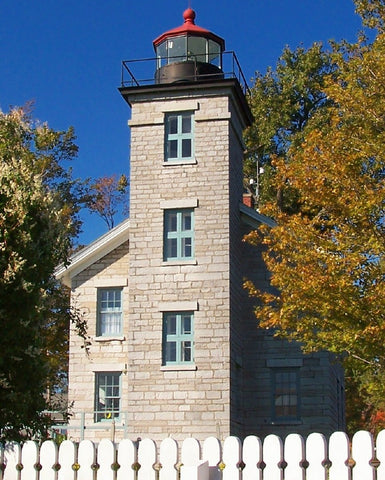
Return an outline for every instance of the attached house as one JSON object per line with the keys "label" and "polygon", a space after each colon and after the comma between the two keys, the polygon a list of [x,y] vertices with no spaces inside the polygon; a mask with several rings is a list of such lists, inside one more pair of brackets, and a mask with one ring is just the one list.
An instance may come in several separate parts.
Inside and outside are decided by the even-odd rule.
{"label": "attached house", "polygon": [[344,427],[343,374],[328,352],[304,356],[298,345],[275,338],[272,331],[260,329],[253,310],[253,301],[243,287],[245,278],[252,279],[260,288],[269,289],[269,277],[259,249],[242,241],[245,234],[263,223],[274,226],[272,221],[243,202],[243,152],[242,131],[253,121],[239,77],[225,74],[223,64],[224,40],[195,24],[195,12],[188,8],[184,13],[184,24],[163,34],[153,42],[157,59],[154,83],[121,84],[120,93],[131,109],[130,218],[73,256],[70,266],[58,269],[57,275],[72,290],[72,301],[86,316],[91,343],[89,355],[81,348],[82,340],[71,332],[69,371],[69,400],[72,412],[69,437],[99,439],[113,434],[114,439],[148,437],[158,440],[171,435],[176,439],[192,436],[197,438],[256,435],[321,432],[327,434]]}

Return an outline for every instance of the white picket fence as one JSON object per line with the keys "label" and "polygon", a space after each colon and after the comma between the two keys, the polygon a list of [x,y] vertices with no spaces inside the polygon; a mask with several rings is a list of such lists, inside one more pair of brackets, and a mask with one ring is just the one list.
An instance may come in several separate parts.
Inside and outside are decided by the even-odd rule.
{"label": "white picket fence", "polygon": [[188,438],[179,444],[170,437],[162,441],[158,450],[154,441],[146,438],[138,443],[126,439],[116,445],[109,440],[103,440],[97,445],[88,440],[83,440],[78,444],[66,440],[59,447],[52,441],[46,441],[39,447],[35,442],[29,441],[22,446],[15,443],[4,444],[0,451],[0,480],[385,480],[385,429],[374,439],[369,432],[358,431],[350,441],[345,433],[335,431],[328,440],[321,434],[312,433],[305,439],[296,434],[288,435],[284,441],[274,435],[267,436],[263,441],[255,436],[249,436],[242,442],[236,437],[229,437],[222,443],[212,436],[201,443],[193,438]]}

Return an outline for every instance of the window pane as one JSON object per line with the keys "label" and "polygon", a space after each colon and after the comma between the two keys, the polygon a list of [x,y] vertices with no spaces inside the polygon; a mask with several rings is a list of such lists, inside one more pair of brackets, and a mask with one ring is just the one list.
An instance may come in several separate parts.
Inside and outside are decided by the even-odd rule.
{"label": "window pane", "polygon": [[166,257],[169,258],[177,258],[178,255],[177,250],[177,239],[169,239],[167,242],[167,253]]}
{"label": "window pane", "polygon": [[167,342],[166,347],[166,362],[175,362],[176,360],[176,342]]}
{"label": "window pane", "polygon": [[183,158],[187,158],[191,157],[191,139],[183,139],[182,142],[182,156]]}
{"label": "window pane", "polygon": [[186,37],[176,37],[176,38],[168,40],[168,49],[169,61],[172,62],[177,62],[182,61],[185,59],[186,51]]}
{"label": "window pane", "polygon": [[176,134],[178,131],[178,117],[175,115],[172,115],[168,116],[168,133],[171,134]]}
{"label": "window pane", "polygon": [[182,212],[182,231],[190,231],[192,227],[192,212],[190,211],[186,212]]}
{"label": "window pane", "polygon": [[175,335],[176,333],[176,316],[174,316],[168,315],[166,319],[166,329],[167,335]]}
{"label": "window pane", "polygon": [[191,342],[189,341],[186,341],[182,342],[182,361],[185,362],[190,362],[191,360]]}
{"label": "window pane", "polygon": [[192,241],[191,237],[187,237],[182,239],[182,248],[183,256],[186,258],[191,258],[192,256]]}
{"label": "window pane", "polygon": [[158,60],[157,67],[159,68],[164,65],[166,64],[166,58],[165,58],[167,54],[167,41],[165,41],[156,48],[156,51]]}
{"label": "window pane", "polygon": [[220,54],[221,48],[220,50],[220,45],[212,40],[209,40],[209,63],[213,64],[219,67],[221,67],[220,62]]}
{"label": "window pane", "polygon": [[119,333],[121,330],[121,313],[102,313],[100,316],[100,335],[106,334]]}
{"label": "window pane", "polygon": [[182,318],[182,333],[185,334],[190,334],[191,332],[191,316],[189,315],[184,315]]}
{"label": "window pane", "polygon": [[177,213],[175,212],[167,212],[166,216],[167,218],[167,231],[170,232],[176,232],[177,230]]}
{"label": "window pane", "polygon": [[188,48],[189,60],[192,60],[202,62],[207,62],[206,57],[206,45],[207,41],[205,38],[199,37],[188,37]]}
{"label": "window pane", "polygon": [[191,133],[191,114],[183,115],[182,116],[182,133]]}
{"label": "window pane", "polygon": [[178,144],[177,140],[169,140],[168,143],[168,147],[167,151],[168,155],[168,158],[177,158],[178,156]]}

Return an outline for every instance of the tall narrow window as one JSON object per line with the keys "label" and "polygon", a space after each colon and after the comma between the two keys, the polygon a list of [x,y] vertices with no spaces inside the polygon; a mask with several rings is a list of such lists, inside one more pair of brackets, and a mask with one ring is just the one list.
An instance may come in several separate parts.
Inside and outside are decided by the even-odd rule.
{"label": "tall narrow window", "polygon": [[193,312],[178,312],[176,313],[164,313],[163,322],[163,365],[192,364],[194,360],[193,357]]}
{"label": "tall narrow window", "polygon": [[105,420],[110,420],[118,418],[120,413],[120,382],[121,372],[102,372],[96,373],[95,380],[95,422],[99,422]]}
{"label": "tall narrow window", "polygon": [[97,335],[102,336],[107,336],[120,335],[122,332],[122,288],[110,288],[112,289],[102,288],[98,290],[98,308],[97,331]]}
{"label": "tall narrow window", "polygon": [[280,368],[272,370],[272,393],[273,391],[272,399],[273,421],[282,421],[299,420],[299,368]]}
{"label": "tall narrow window", "polygon": [[177,161],[189,160],[193,158],[193,114],[190,112],[181,112],[179,113],[171,113],[166,115],[165,120],[165,160],[170,162]]}
{"label": "tall narrow window", "polygon": [[193,209],[174,209],[172,210],[165,210],[164,215],[164,260],[175,260],[192,259],[194,255],[194,241]]}

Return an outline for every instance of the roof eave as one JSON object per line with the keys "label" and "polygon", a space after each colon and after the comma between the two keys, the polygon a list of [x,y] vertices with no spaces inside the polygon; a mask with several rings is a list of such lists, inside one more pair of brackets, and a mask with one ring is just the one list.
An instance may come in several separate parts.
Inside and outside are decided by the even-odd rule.
{"label": "roof eave", "polygon": [[252,208],[247,206],[240,202],[240,208],[241,218],[244,222],[246,224],[256,229],[262,224],[266,225],[272,228],[278,225],[277,224],[274,219],[261,214]]}
{"label": "roof eave", "polygon": [[129,236],[129,219],[126,219],[118,225],[72,256],[71,256],[69,265],[63,265],[58,266],[55,272],[55,277],[63,282],[66,286],[71,287],[72,280],[75,276],[94,263],[128,240]]}

